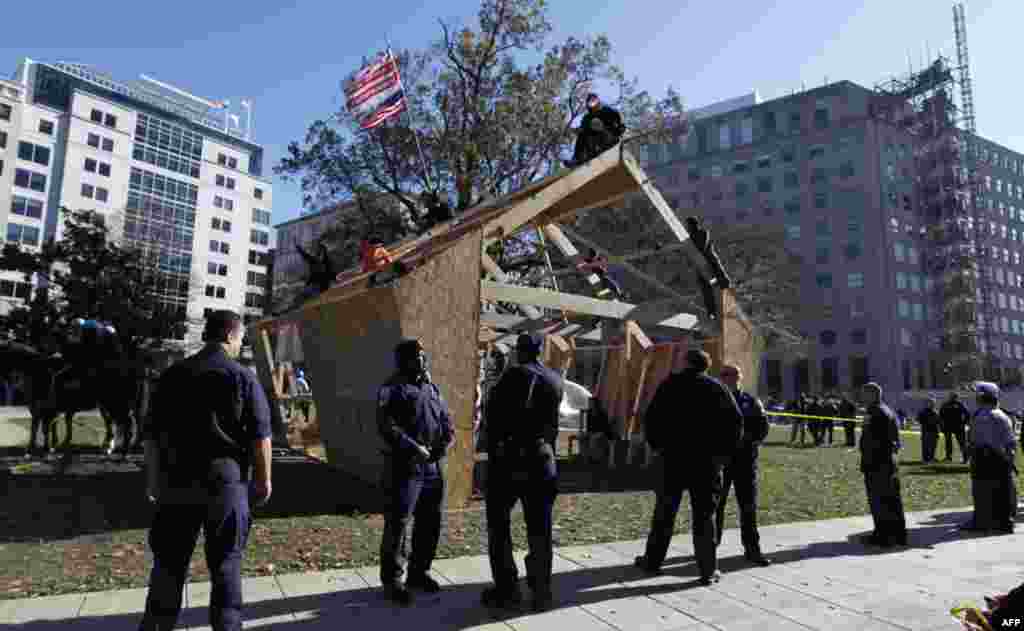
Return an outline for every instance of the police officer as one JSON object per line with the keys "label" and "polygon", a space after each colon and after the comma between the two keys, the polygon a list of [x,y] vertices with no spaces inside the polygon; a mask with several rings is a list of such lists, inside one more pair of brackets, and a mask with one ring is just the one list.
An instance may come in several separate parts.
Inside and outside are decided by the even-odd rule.
{"label": "police officer", "polygon": [[922,462],[927,463],[932,463],[935,459],[935,455],[938,439],[941,420],[935,409],[935,402],[931,399],[927,399],[925,407],[918,413],[917,420],[920,427],[922,444]]}
{"label": "police officer", "polygon": [[[711,358],[703,351],[692,349],[686,353],[686,366],[683,371],[671,374],[658,388],[646,412],[644,429],[647,442],[657,451],[663,468],[645,554],[634,559],[636,566],[648,573],[658,574],[668,550],[683,491],[689,489],[694,548],[702,585],[709,585],[718,581],[721,575],[717,570],[715,520],[717,505],[721,497],[723,468],[733,456],[742,439],[744,418],[733,397],[722,383],[707,374]],[[682,419],[693,419],[693,423],[681,423]]]}
{"label": "police officer", "polygon": [[207,316],[204,337],[207,345],[196,354],[168,368],[160,378],[153,396],[152,412],[143,428],[149,500],[157,505],[149,540],[154,558],[145,613],[139,629],[143,631],[168,631],[175,628],[190,561],[201,527],[204,535],[206,557],[212,583],[209,609],[211,627],[216,631],[239,631],[242,627],[242,558],[250,524],[250,491],[257,503],[267,502],[271,494],[271,440],[270,411],[265,393],[252,372],[235,361],[240,351],[244,332],[240,315],[222,309]]}
{"label": "police officer", "polygon": [[1016,487],[1014,478],[1016,443],[1011,421],[1006,413],[998,408],[1000,390],[996,384],[988,382],[977,382],[976,389],[978,407],[971,422],[969,443],[971,447],[971,478],[974,509],[972,520],[961,527],[966,530],[995,531],[1010,534],[1014,533],[1014,519],[1017,507]]}
{"label": "police officer", "polygon": [[886,547],[907,544],[907,533],[898,472],[897,454],[900,448],[899,432],[895,415],[882,400],[882,388],[877,384],[869,381],[861,390],[863,402],[867,409],[860,443],[861,455],[861,470],[864,475],[867,494],[874,523],[874,532],[864,539],[866,543]]}
{"label": "police officer", "polygon": [[738,505],[742,540],[746,559],[758,565],[766,566],[771,563],[762,553],[757,525],[758,463],[759,447],[769,432],[769,426],[763,405],[758,398],[741,390],[742,373],[738,366],[727,364],[721,369],[720,380],[732,393],[743,415],[743,440],[724,469],[722,496],[717,508],[716,523],[716,546],[721,543],[725,519],[725,506],[731,486],[734,486]]}
{"label": "police officer", "polygon": [[483,592],[482,601],[487,606],[507,606],[522,601],[511,537],[511,510],[517,501],[522,501],[529,549],[525,562],[528,583],[533,593],[533,606],[536,611],[546,610],[552,602],[551,584],[553,551],[552,512],[557,490],[557,475],[554,448],[558,433],[559,407],[562,401],[564,386],[560,376],[538,362],[544,339],[540,334],[520,334],[516,346],[518,364],[507,369],[493,389],[487,407],[487,447],[489,467],[486,494],[486,511],[488,531],[488,549],[494,584]]}
{"label": "police officer", "polygon": [[855,419],[857,412],[857,407],[848,397],[844,396],[840,404],[839,412],[840,416],[844,419],[843,424],[845,443],[845,447],[856,447],[856,435],[855,437],[856,425]]}
{"label": "police officer", "polygon": [[965,444],[965,426],[969,423],[970,415],[967,409],[959,399],[957,393],[953,392],[940,409],[939,413],[942,421],[942,428],[945,439],[945,458],[947,462],[952,460],[953,442],[954,436],[961,452],[963,463],[969,463],[969,452]]}
{"label": "police officer", "polygon": [[[398,371],[379,389],[377,419],[378,431],[391,450],[391,489],[381,546],[381,581],[389,598],[400,604],[411,604],[410,588],[435,594],[441,587],[428,573],[435,555],[440,536],[442,503],[444,496],[444,481],[439,461],[443,458],[454,439],[453,427],[448,407],[436,385],[431,382],[426,367],[426,355],[420,342],[414,338],[400,341],[394,351]],[[408,574],[405,584],[401,580],[406,566],[406,532],[411,518],[414,522],[411,554],[408,558]]]}

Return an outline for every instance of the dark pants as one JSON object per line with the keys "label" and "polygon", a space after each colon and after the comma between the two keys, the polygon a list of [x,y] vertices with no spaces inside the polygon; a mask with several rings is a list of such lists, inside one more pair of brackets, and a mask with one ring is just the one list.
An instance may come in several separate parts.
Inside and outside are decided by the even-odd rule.
{"label": "dark pants", "polygon": [[[385,586],[400,583],[408,561],[408,577],[425,575],[429,570],[434,559],[440,536],[442,506],[444,495],[444,480],[441,476],[423,477],[411,477],[393,476],[389,509],[386,514],[380,554],[380,579]],[[406,542],[410,519],[414,521],[412,531],[411,554],[407,556]]]}
{"label": "dark pants", "polygon": [[938,445],[939,433],[936,429],[922,429],[921,438],[922,436],[922,461],[927,463],[935,460],[936,449]]}
{"label": "dark pants", "polygon": [[856,447],[856,436],[855,432],[856,424],[854,421],[844,421],[843,424],[845,439],[845,443],[846,447]]}
{"label": "dark pants", "polygon": [[209,609],[211,626],[216,631],[238,631],[242,629],[241,607],[243,603],[241,573],[242,558],[251,522],[247,486],[243,482],[216,487],[205,493],[190,493],[182,497],[175,497],[176,493],[166,493],[158,507],[148,539],[154,555],[154,566],[151,574],[144,618],[139,627],[141,631],[169,631],[175,628],[182,604],[183,589],[199,531],[203,529],[205,553],[212,583]]}
{"label": "dark pants", "polygon": [[977,450],[972,458],[971,485],[974,506],[973,526],[984,529],[999,529],[1012,527],[1017,510],[1017,495],[1013,471],[1005,460],[997,454],[987,450]]}
{"label": "dark pants", "polygon": [[878,470],[864,472],[865,484],[871,512],[874,523],[874,532],[876,536],[884,540],[895,541],[905,540],[907,535],[905,517],[901,495],[901,488],[897,470],[890,467],[883,467]]}
{"label": "dark pants", "polygon": [[953,438],[955,437],[958,446],[961,452],[963,462],[968,462],[969,458],[965,443],[966,442],[965,430],[963,426],[956,428],[943,427],[943,431],[945,438],[945,456],[946,460],[952,460],[953,444]]}
{"label": "dark pants", "polygon": [[690,465],[685,471],[676,466],[665,470],[656,497],[656,503],[650,532],[646,546],[645,558],[648,568],[659,568],[664,561],[672,538],[675,521],[684,491],[689,490],[691,509],[692,537],[697,564],[702,577],[711,576],[717,569],[715,522],[716,509],[722,493],[723,477],[723,466],[716,464]]}
{"label": "dark pants", "polygon": [[747,553],[760,553],[759,536],[757,524],[758,474],[757,447],[745,448],[724,468],[722,492],[716,511],[716,545],[721,543],[725,517],[725,507],[729,495],[730,487],[734,487],[739,511],[739,517],[743,547]]}
{"label": "dark pants", "polygon": [[498,590],[504,592],[513,590],[518,580],[518,571],[514,560],[511,532],[511,512],[517,501],[521,501],[527,530],[528,552],[525,562],[528,583],[535,593],[549,594],[551,587],[553,549],[553,507],[557,492],[557,480],[549,475],[542,475],[535,478],[519,481],[510,479],[508,472],[496,466],[488,475],[486,498],[486,513],[488,533],[488,552],[493,577]]}

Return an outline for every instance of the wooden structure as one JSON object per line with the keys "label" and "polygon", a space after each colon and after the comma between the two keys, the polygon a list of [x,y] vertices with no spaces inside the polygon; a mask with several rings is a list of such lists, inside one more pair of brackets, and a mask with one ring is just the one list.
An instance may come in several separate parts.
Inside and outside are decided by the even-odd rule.
{"label": "wooden structure", "polygon": [[[604,208],[642,190],[672,231],[691,263],[708,278],[713,277],[702,254],[696,249],[679,220],[649,180],[632,154],[620,144],[580,167],[548,177],[507,196],[484,203],[420,237],[395,244],[389,251],[408,271],[384,286],[368,287],[369,275],[355,270],[339,274],[338,284],[293,312],[251,324],[250,338],[257,340],[258,368],[268,390],[276,394],[272,378],[273,354],[268,333],[278,328],[296,327],[306,365],[313,377],[312,385],[328,460],[359,478],[375,483],[383,481],[387,460],[376,427],[377,388],[394,372],[392,348],[403,337],[419,337],[429,354],[429,370],[453,413],[457,436],[447,464],[449,506],[461,505],[470,496],[474,461],[473,425],[480,350],[499,340],[511,341],[522,330],[546,332],[545,362],[564,373],[572,364],[577,337],[596,340],[609,335],[593,326],[595,318],[626,323],[623,349],[607,354],[600,399],[632,428],[658,378],[679,361],[674,353],[670,359],[644,335],[642,327],[649,324],[689,331],[699,324],[693,315],[510,284],[504,273],[484,250],[490,244],[523,229],[537,230],[569,258],[579,254],[558,223],[583,210]],[[481,310],[481,301],[511,302],[523,306],[523,316],[503,316]],[[727,340],[718,344],[716,363],[736,350]],[[723,334],[731,330],[726,319]]]}

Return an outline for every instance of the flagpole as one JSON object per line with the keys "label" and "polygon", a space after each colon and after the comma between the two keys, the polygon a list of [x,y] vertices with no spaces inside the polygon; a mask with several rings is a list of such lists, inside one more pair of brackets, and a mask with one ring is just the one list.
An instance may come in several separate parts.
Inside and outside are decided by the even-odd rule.
{"label": "flagpole", "polygon": [[408,96],[405,91],[401,76],[401,72],[398,58],[393,55],[391,48],[390,41],[386,38],[388,56],[394,58],[395,65],[398,77],[399,86],[406,101],[406,112],[411,132],[412,132],[424,172],[424,176],[427,184],[427,188],[433,192],[433,187],[425,158],[422,149],[417,132],[413,126],[413,121],[409,104]]}

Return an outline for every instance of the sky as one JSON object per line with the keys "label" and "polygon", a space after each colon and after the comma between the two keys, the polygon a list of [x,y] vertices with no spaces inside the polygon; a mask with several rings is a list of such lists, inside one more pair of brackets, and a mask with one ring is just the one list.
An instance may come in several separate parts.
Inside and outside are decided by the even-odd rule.
{"label": "sky", "polygon": [[[106,0],[100,4],[58,0],[59,13],[42,16],[34,3],[11,3],[3,9],[4,23],[26,27],[6,29],[0,45],[0,76],[13,72],[20,58],[86,63],[127,81],[144,74],[209,99],[253,100],[253,140],[265,147],[265,172],[279,162],[290,142],[302,139],[309,124],[341,109],[340,80],[389,40],[395,48],[423,48],[440,34],[438,19],[471,25],[480,0],[448,0],[444,3],[397,0],[379,4],[332,0],[218,1],[179,0],[162,8],[136,1]],[[588,1],[549,0],[553,42],[604,34],[612,40],[614,61],[653,95],[662,95],[670,85],[682,94],[687,107],[697,107],[757,90],[763,100],[845,79],[867,86],[923,66],[928,52],[956,58],[951,3],[944,0],[718,0],[714,2],[677,0]],[[1024,152],[1024,83],[1019,81],[1021,52],[1013,53],[1024,23],[1024,3],[1019,0],[973,0],[965,3],[978,133],[1017,152]],[[303,209],[299,185],[274,179],[273,222],[278,223],[297,217]]]}

